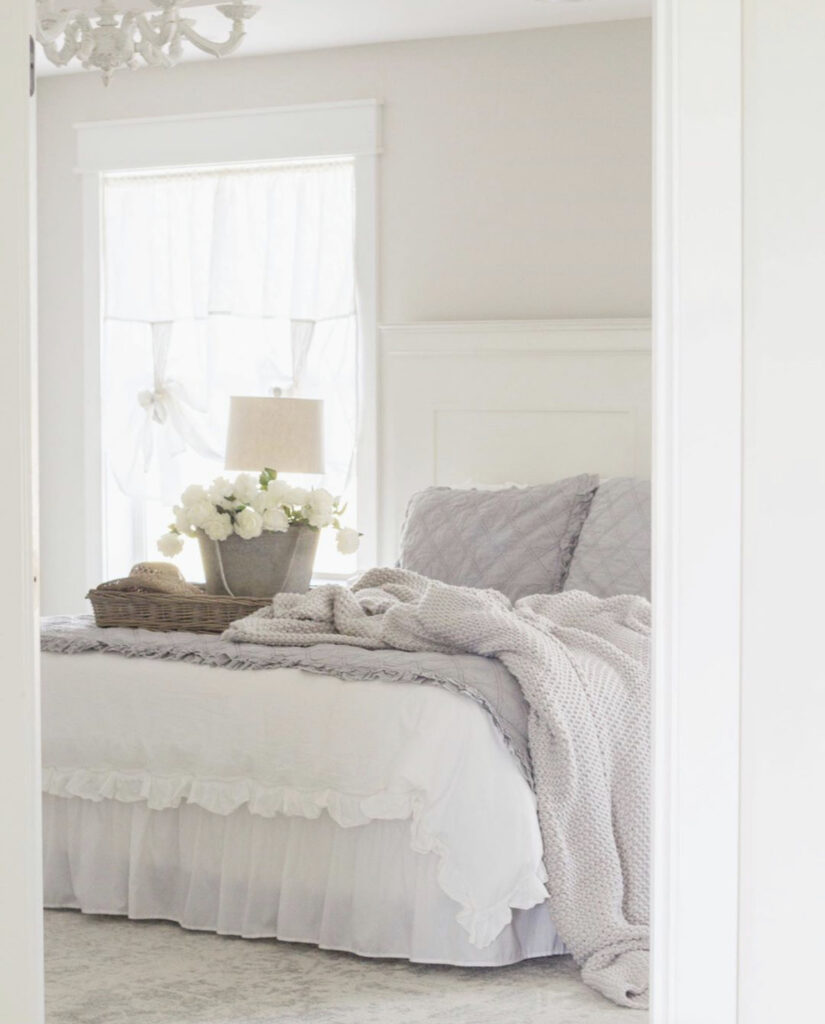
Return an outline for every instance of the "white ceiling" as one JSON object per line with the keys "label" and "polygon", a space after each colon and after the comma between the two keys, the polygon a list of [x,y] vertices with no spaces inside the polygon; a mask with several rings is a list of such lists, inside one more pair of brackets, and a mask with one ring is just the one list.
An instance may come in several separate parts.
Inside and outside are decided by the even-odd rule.
{"label": "white ceiling", "polygon": [[[587,22],[650,16],[652,0],[258,0],[261,10],[247,23],[248,36],[235,56],[244,56],[380,42],[511,31]],[[212,7],[196,0],[190,0],[199,30],[214,39],[226,36],[228,21]],[[96,0],[55,0],[55,7],[93,8]],[[120,9],[151,8],[150,0],[116,0]],[[38,52],[38,73],[48,74],[58,71]],[[213,59],[188,46],[186,59]]]}

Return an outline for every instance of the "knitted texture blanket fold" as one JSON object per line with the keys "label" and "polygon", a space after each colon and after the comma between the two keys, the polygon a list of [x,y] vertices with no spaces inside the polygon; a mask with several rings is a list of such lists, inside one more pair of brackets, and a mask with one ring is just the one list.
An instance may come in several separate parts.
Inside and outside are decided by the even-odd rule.
{"label": "knitted texture blanket fold", "polygon": [[499,592],[453,587],[401,569],[368,570],[351,589],[327,585],[305,595],[279,594],[269,606],[231,625],[223,639],[263,644],[298,646],[337,642],[360,647],[475,654],[497,659],[516,677],[529,707],[528,731],[553,922],[581,969],[584,981],[620,1005],[642,1008],[648,1003],[649,924],[649,667],[650,605],[644,598],[627,595],[602,600],[579,591],[527,597],[513,605]]}

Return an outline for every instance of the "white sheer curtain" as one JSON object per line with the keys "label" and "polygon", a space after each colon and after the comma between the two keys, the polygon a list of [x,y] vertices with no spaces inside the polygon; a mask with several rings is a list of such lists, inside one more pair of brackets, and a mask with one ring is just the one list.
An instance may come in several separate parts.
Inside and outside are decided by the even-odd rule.
{"label": "white sheer curtain", "polygon": [[[169,520],[169,507],[188,483],[206,481],[221,471],[229,400],[231,394],[265,395],[279,387],[287,395],[321,398],[325,401],[327,488],[348,498],[355,523],[355,450],[358,415],[354,253],[354,173],[349,160],[323,163],[146,176],[110,176],[104,180],[103,255],[103,442],[106,471],[107,575],[118,575],[140,558],[154,557],[154,536]],[[317,566],[325,572],[351,572],[354,564],[323,543]],[[193,547],[182,567],[191,576],[200,567]]]}

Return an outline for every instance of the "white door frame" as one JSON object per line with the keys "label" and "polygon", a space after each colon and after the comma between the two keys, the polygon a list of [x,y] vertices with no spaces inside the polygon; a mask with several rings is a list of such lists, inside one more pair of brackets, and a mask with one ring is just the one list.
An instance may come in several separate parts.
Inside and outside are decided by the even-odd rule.
{"label": "white door frame", "polygon": [[[653,988],[655,1024],[731,1024],[736,1018],[736,903],[738,844],[738,741],[741,502],[741,0],[659,0],[656,33],[657,144],[655,597],[656,649],[655,855]],[[5,818],[0,837],[2,916],[0,978],[3,1018],[33,1024],[42,1020],[42,976],[37,695],[31,529],[35,502],[30,500],[32,415],[27,280],[30,240],[28,202],[32,189],[28,160],[29,111],[22,44],[29,29],[32,5],[11,4],[0,42],[0,125],[3,141],[5,238],[0,261],[1,299],[7,344],[5,372],[1,379],[6,480],[22,497],[0,509],[6,535],[23,541],[5,546],[9,562],[4,578],[4,682],[0,692],[0,789]]]}
{"label": "white door frame", "polygon": [[737,990],[742,479],[742,0],[658,0],[655,30],[655,90],[654,507],[654,816],[652,1006],[654,1024],[732,1024],[737,1018]]}
{"label": "white door frame", "polygon": [[34,277],[34,105],[29,96],[28,39],[32,30],[33,4],[13,3],[5,6],[0,48],[0,220],[4,237],[0,249],[0,330],[2,338],[3,371],[0,375],[0,428],[5,498],[0,504],[0,532],[5,540],[0,548],[0,646],[3,658],[0,679],[0,803],[3,819],[0,828],[0,1021],[40,1024],[43,1019],[42,881],[37,626],[38,597],[35,540],[37,527],[34,465],[36,408],[34,389],[36,377],[32,346]]}

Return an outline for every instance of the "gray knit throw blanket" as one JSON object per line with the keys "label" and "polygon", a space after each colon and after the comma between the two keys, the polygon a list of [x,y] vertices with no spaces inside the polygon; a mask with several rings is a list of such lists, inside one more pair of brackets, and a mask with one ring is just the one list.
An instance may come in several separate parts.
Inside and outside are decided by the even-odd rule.
{"label": "gray knit throw blanket", "polygon": [[403,570],[387,568],[367,571],[352,588],[325,585],[305,595],[276,595],[271,606],[231,625],[224,639],[287,646],[338,643],[373,648],[476,654],[499,659],[517,680],[530,708],[528,732],[543,843],[551,914],[556,928],[581,969],[583,980],[619,1005],[642,1008],[648,1004],[649,932],[649,668],[650,604],[643,598],[627,595],[602,600],[580,591],[526,597],[513,605],[499,592],[450,586]]}

